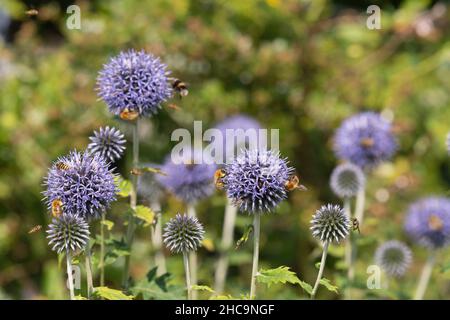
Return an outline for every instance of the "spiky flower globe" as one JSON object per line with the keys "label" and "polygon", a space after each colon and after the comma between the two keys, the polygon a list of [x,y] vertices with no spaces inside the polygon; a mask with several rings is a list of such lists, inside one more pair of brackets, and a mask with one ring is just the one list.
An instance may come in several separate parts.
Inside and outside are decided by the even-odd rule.
{"label": "spiky flower globe", "polygon": [[420,200],[412,204],[409,208],[404,227],[411,238],[421,245],[431,249],[438,249],[447,246],[450,242],[450,199],[442,197],[428,197]]}
{"label": "spiky flower globe", "polygon": [[69,155],[61,157],[52,165],[44,182],[47,188],[44,192],[45,197],[44,199],[50,212],[52,209],[52,204],[58,203],[62,204],[62,210],[65,214],[74,215],[79,215],[88,221],[101,217],[101,212],[109,207],[110,203],[116,199],[116,187],[114,181],[114,176],[105,159],[98,154],[91,154],[88,152],[81,153],[73,150]]}
{"label": "spiky flower globe", "polygon": [[160,104],[172,96],[172,89],[167,77],[168,73],[167,66],[156,57],[143,51],[128,50],[130,51],[122,52],[117,56],[112,58],[101,70],[97,79],[98,93],[101,98],[105,101],[111,113],[118,115],[125,111],[136,112],[142,117],[148,117],[157,113],[160,108]]}
{"label": "spiky flower globe", "polygon": [[113,162],[121,158],[125,149],[125,145],[126,141],[122,132],[116,128],[107,126],[108,127],[101,127],[98,131],[94,131],[94,135],[88,138],[92,141],[88,146],[88,151],[92,153],[97,153],[104,157],[109,161]]}
{"label": "spiky flower globe", "polygon": [[84,250],[88,242],[90,233],[88,223],[80,216],[68,214],[64,214],[58,218],[53,218],[52,222],[48,227],[47,234],[47,238],[52,249],[58,253],[67,252],[73,253],[77,250]]}
{"label": "spiky flower globe", "polygon": [[318,209],[312,218],[310,228],[312,232],[313,237],[323,242],[333,242],[338,243],[345,239],[349,235],[350,227],[350,222],[349,217],[345,214],[343,209],[338,205],[327,204]]}
{"label": "spiky flower globe", "polygon": [[338,158],[346,160],[363,168],[373,168],[381,162],[389,160],[394,154],[397,148],[397,144],[392,132],[390,123],[384,120],[379,114],[372,112],[365,112],[353,116],[345,120],[336,132],[334,139],[334,150]]}
{"label": "spiky flower globe", "polygon": [[396,277],[400,277],[404,275],[410,266],[412,259],[412,255],[411,251],[407,245],[402,242],[396,240],[392,240],[384,243],[378,247],[375,253],[375,260],[376,264],[382,268],[389,276]]}
{"label": "spiky flower globe", "polygon": [[279,153],[268,150],[254,150],[245,150],[231,163],[225,165],[222,181],[228,197],[238,207],[240,211],[245,211],[251,213],[258,213],[269,212],[273,209],[283,200],[287,198],[287,192],[286,185],[293,172],[293,168],[289,167],[287,159],[280,158]]}
{"label": "spiky flower globe", "polygon": [[171,252],[176,253],[195,251],[200,247],[204,236],[204,229],[202,225],[196,217],[190,217],[185,214],[178,214],[168,222],[164,228],[163,241],[170,250]]}
{"label": "spiky flower globe", "polygon": [[162,186],[181,200],[186,203],[192,204],[209,196],[214,192],[214,173],[216,169],[216,165],[204,157],[201,150],[195,150],[184,153],[178,159],[172,159],[170,155],[160,169],[166,175],[158,175],[157,180]]}
{"label": "spiky flower globe", "polygon": [[[230,161],[239,154],[241,150],[251,149],[252,144],[256,147],[258,147],[258,131],[261,127],[260,123],[256,120],[248,116],[241,114],[229,117],[218,123],[214,128],[219,129],[222,135],[223,153],[222,163],[226,163],[228,159]],[[227,139],[227,133],[233,135],[228,135]],[[231,154],[231,158],[227,156]]]}
{"label": "spiky flower globe", "polygon": [[337,166],[333,171],[330,180],[330,185],[333,192],[339,197],[343,198],[347,198],[354,197],[358,192],[364,188],[365,182],[365,176],[362,170],[357,166],[353,164],[349,163],[345,163]]}

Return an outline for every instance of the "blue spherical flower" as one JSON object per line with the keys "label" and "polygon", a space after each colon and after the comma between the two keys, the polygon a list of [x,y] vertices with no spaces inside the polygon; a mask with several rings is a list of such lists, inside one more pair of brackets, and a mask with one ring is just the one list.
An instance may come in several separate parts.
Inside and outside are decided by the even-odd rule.
{"label": "blue spherical flower", "polygon": [[256,213],[269,212],[287,197],[286,185],[293,172],[293,168],[289,167],[286,159],[282,159],[279,154],[272,151],[261,151],[255,149],[251,150],[246,150],[241,154],[231,163],[224,166],[224,175],[222,179],[223,184],[228,196],[237,207],[242,211],[247,211],[251,213]]}
{"label": "blue spherical flower", "polygon": [[97,153],[104,157],[108,160],[112,162],[116,160],[120,159],[125,149],[125,145],[126,141],[123,134],[117,128],[107,126],[106,128],[101,127],[98,131],[94,131],[94,135],[88,138],[92,141],[88,146],[88,151],[92,153]]}
{"label": "blue spherical flower", "polygon": [[397,144],[391,130],[391,126],[386,120],[382,119],[380,115],[373,112],[365,112],[353,116],[345,120],[336,132],[334,139],[334,150],[338,158],[344,159],[357,165],[363,168],[371,168],[383,161],[389,160],[393,155],[397,148]]}
{"label": "blue spherical flower", "polygon": [[395,277],[400,277],[404,275],[409,267],[412,261],[412,255],[411,251],[408,246],[401,242],[396,240],[392,240],[384,243],[378,247],[375,253],[375,260],[376,264],[380,266],[388,275]]}
{"label": "blue spherical flower", "polygon": [[90,233],[88,224],[82,217],[68,214],[63,214],[61,217],[53,219],[51,224],[48,227],[47,233],[48,233],[47,237],[49,240],[49,244],[52,248],[52,250],[58,253],[69,251],[73,253],[77,250],[84,250],[88,241]]}
{"label": "blue spherical flower", "polygon": [[412,204],[409,209],[405,224],[405,229],[412,239],[416,241],[421,245],[433,249],[438,249],[447,246],[450,242],[450,200],[443,197],[428,197],[420,200]]}
{"label": "blue spherical flower", "polygon": [[365,182],[365,176],[361,168],[353,164],[349,163],[345,163],[337,166],[333,171],[330,180],[330,184],[331,188],[336,195],[342,198],[354,197],[358,192],[364,188]]}
{"label": "blue spherical flower", "polygon": [[172,89],[167,77],[168,73],[167,66],[156,57],[143,51],[139,51],[129,50],[120,54],[109,61],[100,72],[97,80],[99,96],[103,99],[112,113],[118,115],[125,111],[138,112],[139,116],[151,116],[159,111],[161,103],[167,100],[172,94]]}
{"label": "blue spherical flower", "polygon": [[114,176],[105,159],[98,154],[91,154],[87,152],[81,153],[74,151],[68,155],[59,158],[51,167],[45,180],[45,184],[48,188],[44,192],[46,204],[51,211],[53,201],[57,200],[62,202],[62,209],[65,214],[78,215],[88,221],[100,217],[103,210],[109,207],[110,203],[115,200],[116,188],[114,181]]}
{"label": "blue spherical flower", "polygon": [[166,225],[164,229],[163,240],[166,245],[172,252],[177,253],[183,252],[196,251],[199,246],[200,248],[204,235],[204,229],[202,225],[196,217],[190,217],[184,214],[177,214],[176,217],[171,219]]}
{"label": "blue spherical flower", "polygon": [[343,240],[349,235],[350,227],[350,221],[349,217],[345,214],[344,210],[338,205],[327,204],[318,209],[312,218],[310,230],[311,229],[313,237],[323,242],[334,242],[338,243]]}
{"label": "blue spherical flower", "polygon": [[211,159],[205,159],[201,150],[194,150],[191,152],[187,152],[178,159],[167,158],[164,164],[162,165],[161,170],[166,175],[158,175],[157,180],[162,186],[186,203],[194,203],[211,195],[214,191],[214,173],[216,169],[216,165],[212,163]]}
{"label": "blue spherical flower", "polygon": [[[258,131],[261,127],[260,123],[251,117],[244,115],[237,115],[226,118],[215,126],[215,129],[219,129],[222,135],[223,153],[223,157],[222,162],[225,163],[227,159],[227,155],[232,155],[231,160],[235,158],[235,156],[239,154],[242,149],[251,149],[251,143],[253,143],[254,147],[258,147]],[[229,133],[233,133],[232,140],[227,138],[227,129]]]}

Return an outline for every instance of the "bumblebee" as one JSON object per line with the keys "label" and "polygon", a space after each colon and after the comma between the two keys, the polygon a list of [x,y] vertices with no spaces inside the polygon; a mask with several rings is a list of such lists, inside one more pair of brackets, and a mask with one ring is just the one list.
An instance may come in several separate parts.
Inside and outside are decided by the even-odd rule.
{"label": "bumblebee", "polygon": [[60,199],[56,199],[52,201],[51,206],[51,212],[53,217],[57,218],[61,216],[63,212],[62,208],[63,204],[61,200]]}
{"label": "bumblebee", "polygon": [[131,111],[127,108],[125,108],[119,115],[122,120],[132,121],[138,118],[139,114],[137,111],[131,110]]}
{"label": "bumblebee", "polygon": [[174,79],[172,83],[172,88],[179,94],[180,98],[187,96],[188,94],[189,93],[187,84],[179,79]]}
{"label": "bumblebee", "polygon": [[222,178],[226,175],[223,169],[219,169],[215,171],[214,176],[214,183],[217,189],[222,189],[224,186],[224,182],[223,184]]}
{"label": "bumblebee", "polygon": [[357,218],[352,218],[351,221],[351,227],[352,231],[358,231],[358,233],[360,233],[359,222]]}
{"label": "bumblebee", "polygon": [[285,187],[287,191],[291,191],[297,189],[299,189],[303,191],[306,191],[307,189],[306,187],[300,184],[300,181],[298,176],[294,175],[295,176],[291,176],[287,181],[286,180]]}

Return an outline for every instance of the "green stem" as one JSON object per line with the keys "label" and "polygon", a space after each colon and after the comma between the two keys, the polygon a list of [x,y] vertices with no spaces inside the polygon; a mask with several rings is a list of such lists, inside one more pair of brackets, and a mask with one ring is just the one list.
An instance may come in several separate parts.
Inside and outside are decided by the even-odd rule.
{"label": "green stem", "polygon": [[[358,221],[360,229],[363,222],[364,216],[364,212],[366,193],[365,187],[358,192],[356,199],[355,210],[355,217]],[[355,264],[357,256],[356,234],[352,233],[350,236],[351,247],[352,249],[350,262],[348,270],[348,282],[353,283],[355,276]]]}
{"label": "green stem", "polygon": [[[123,273],[122,284],[125,289],[127,289],[129,284],[129,271],[133,240],[134,240],[135,224],[134,215],[129,216],[126,238],[126,242],[128,246],[129,254],[125,257],[125,261]],[[138,131],[139,127],[139,120],[136,120],[135,124],[133,127],[133,168],[137,168],[139,164],[139,135]],[[131,180],[133,187],[130,194],[130,206],[132,210],[136,210],[137,200],[137,183],[138,179],[137,175],[132,175]]]}
{"label": "green stem", "polygon": [[414,296],[414,300],[422,300],[426,291],[432,272],[435,262],[435,253],[431,252],[428,257],[427,261],[422,270],[418,285]]}
{"label": "green stem", "polygon": [[329,243],[330,242],[326,241],[324,243],[322,256],[320,264],[320,266],[317,278],[313,289],[311,295],[311,299],[314,299],[320,283],[320,281],[322,277],[326,261],[328,250]]}
{"label": "green stem", "polygon": [[252,271],[251,282],[250,295],[250,299],[256,298],[256,276],[258,271],[259,255],[260,233],[260,214],[255,212],[254,217],[253,225],[254,231],[254,241],[253,256]]}
{"label": "green stem", "polygon": [[190,274],[189,261],[189,257],[188,253],[184,251],[183,254],[183,261],[184,265],[186,282],[187,292],[187,298],[188,300],[192,300],[191,278]]}
{"label": "green stem", "polygon": [[[197,285],[198,280],[197,275],[198,269],[197,254],[194,250],[189,253],[189,261],[191,269],[191,274],[190,272],[191,280],[191,284],[193,285]],[[192,204],[188,204],[187,207],[187,212],[188,216],[192,217],[196,217],[196,212],[194,207]],[[191,294],[192,299],[195,300],[198,298],[198,292],[194,290]]]}
{"label": "green stem", "polygon": [[100,260],[99,264],[100,270],[100,285],[102,288],[105,284],[105,274],[104,270],[105,256],[105,241],[104,237],[105,211],[102,212],[100,231]]}
{"label": "green stem", "polygon": [[[353,247],[354,243],[353,242],[353,235],[351,234],[350,233],[349,237],[346,242],[345,247],[345,264],[347,267],[347,277],[348,283],[344,293],[345,297],[345,299],[351,299],[351,287],[350,280],[353,276],[354,272],[353,263],[352,265]],[[344,211],[347,216],[351,219],[352,217],[350,201],[350,198],[345,198],[344,201]]]}
{"label": "green stem", "polygon": [[87,276],[87,298],[90,299],[94,290],[93,284],[93,280],[91,262],[91,256],[90,243],[88,242],[87,244],[85,256],[86,278]]}
{"label": "green stem", "polygon": [[154,250],[155,260],[155,264],[157,267],[157,274],[162,275],[166,273],[166,267],[165,258],[164,254],[162,250],[162,220],[161,207],[160,203],[155,201],[151,206],[153,211],[156,212],[156,222],[155,227],[151,229],[151,233],[152,245]]}
{"label": "green stem", "polygon": [[72,269],[71,260],[71,256],[69,250],[67,250],[66,255],[67,274],[68,278],[68,284],[69,288],[70,300],[75,300],[74,289],[73,273]]}

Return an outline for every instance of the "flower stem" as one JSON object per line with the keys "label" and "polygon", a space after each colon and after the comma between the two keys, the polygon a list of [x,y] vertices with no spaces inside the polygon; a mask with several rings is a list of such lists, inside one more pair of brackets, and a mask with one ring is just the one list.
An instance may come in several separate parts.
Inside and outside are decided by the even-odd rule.
{"label": "flower stem", "polygon": [[[198,267],[197,260],[197,255],[195,251],[191,251],[189,254],[189,260],[191,268],[191,274],[190,272],[191,280],[191,284],[193,285],[197,285],[198,278],[197,277],[197,271]],[[188,204],[187,207],[187,213],[189,217],[196,217],[196,212],[194,207],[192,204]],[[198,296],[197,291],[195,291],[191,293],[191,299],[196,300]]]}
{"label": "flower stem", "polygon": [[160,202],[154,201],[151,206],[153,211],[156,212],[156,223],[154,227],[151,232],[152,245],[155,252],[155,264],[157,267],[157,275],[161,275],[166,273],[166,267],[165,258],[164,254],[162,250],[162,220],[161,207]]}
{"label": "flower stem", "polygon": [[[353,283],[355,276],[355,264],[357,255],[356,236],[355,234],[351,234],[350,237],[351,246],[351,250],[350,262],[348,270],[348,282]],[[355,211],[355,217],[358,221],[361,228],[364,216],[364,212],[366,192],[364,186],[358,193],[356,198]]]}
{"label": "flower stem", "polygon": [[74,290],[73,271],[72,272],[71,257],[70,253],[67,249],[66,256],[67,273],[68,279],[68,283],[70,296],[70,300],[75,300]]}
{"label": "flower stem", "polygon": [[[125,289],[129,288],[128,287],[129,281],[129,271],[133,240],[134,240],[135,224],[134,216],[130,214],[129,218],[126,238],[126,242],[128,246],[129,254],[125,257],[125,261],[123,273],[122,284]],[[139,118],[133,127],[133,168],[136,168],[139,164],[139,135],[138,131],[139,127]],[[132,210],[136,210],[137,200],[137,183],[138,179],[137,175],[132,175],[131,180],[133,187],[130,194],[130,206]]]}
{"label": "flower stem", "polygon": [[253,256],[252,273],[251,282],[250,295],[250,299],[252,299],[256,297],[256,277],[258,270],[259,255],[260,233],[260,214],[255,212],[254,217],[253,227],[254,229],[254,241]]}
{"label": "flower stem", "polygon": [[221,243],[221,251],[219,259],[217,265],[215,275],[215,283],[214,287],[216,293],[222,293],[224,289],[225,281],[227,275],[229,260],[229,250],[232,244],[233,240],[233,236],[237,211],[237,207],[232,205],[230,201],[228,201],[225,211],[223,229]]}
{"label": "flower stem", "polygon": [[87,281],[87,298],[90,299],[94,289],[93,284],[92,270],[91,263],[91,256],[90,243],[88,242],[86,247],[85,260],[86,273]]}
{"label": "flower stem", "polygon": [[435,253],[431,252],[428,257],[427,261],[422,270],[418,285],[414,296],[414,300],[422,300],[426,291],[432,272],[435,262]]}
{"label": "flower stem", "polygon": [[186,281],[187,293],[187,298],[188,300],[192,300],[192,299],[191,280],[189,264],[189,256],[187,252],[185,250],[183,253],[183,260],[185,272]]}
{"label": "flower stem", "polygon": [[[351,288],[350,279],[354,273],[353,264],[352,265],[353,245],[353,236],[354,235],[350,234],[349,237],[346,242],[345,247],[345,264],[347,267],[347,274],[348,284],[344,294],[345,294],[345,299],[351,299]],[[347,216],[351,219],[352,217],[350,201],[350,198],[345,198],[344,201],[344,211]]]}
{"label": "flower stem", "polygon": [[320,283],[320,281],[322,277],[326,261],[328,250],[329,242],[327,241],[325,241],[323,247],[323,251],[318,274],[314,287],[311,294],[311,299],[314,299]]}
{"label": "flower stem", "polygon": [[104,270],[105,256],[105,246],[104,231],[105,225],[104,227],[105,219],[105,211],[102,212],[100,231],[100,259],[99,263],[100,271],[100,285],[102,288],[105,284],[105,274]]}

